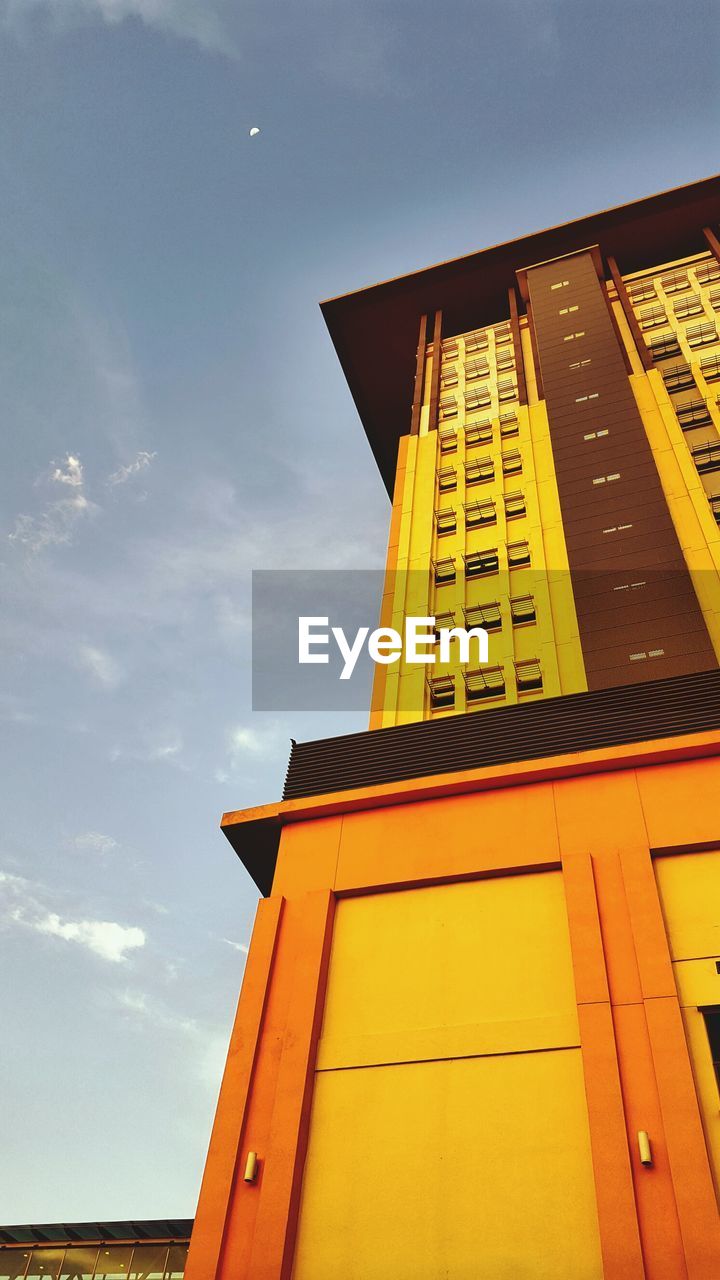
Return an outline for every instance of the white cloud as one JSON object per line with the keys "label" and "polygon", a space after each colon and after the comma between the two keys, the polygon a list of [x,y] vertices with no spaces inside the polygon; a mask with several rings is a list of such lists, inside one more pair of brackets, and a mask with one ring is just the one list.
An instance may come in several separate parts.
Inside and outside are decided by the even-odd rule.
{"label": "white cloud", "polygon": [[227,767],[216,770],[214,779],[220,783],[226,783],[238,772],[247,766],[249,762],[271,759],[286,751],[289,735],[279,725],[273,724],[265,728],[257,729],[242,725],[233,728],[228,732],[226,745]]}
{"label": "white cloud", "polygon": [[83,466],[78,458],[68,453],[63,466],[55,466],[51,478],[53,482],[63,484],[75,488],[79,488],[83,486]]}
{"label": "white cloud", "polygon": [[118,843],[114,838],[95,831],[91,831],[74,837],[69,843],[78,850],[105,855],[118,848]]}
{"label": "white cloud", "polygon": [[114,659],[106,652],[94,646],[82,644],[78,652],[78,659],[81,667],[88,671],[97,684],[108,689],[115,688],[120,682],[122,678],[122,670]]}
{"label": "white cloud", "polygon": [[207,0],[0,0],[0,16],[7,27],[23,32],[30,17],[37,12],[44,14],[55,28],[64,29],[91,20],[100,20],[109,25],[116,25],[130,18],[138,19],[146,26],[192,41],[205,49],[234,57],[236,53],[217,6]]}
{"label": "white cloud", "polygon": [[133,461],[126,465],[121,466],[109,476],[106,483],[110,486],[116,486],[124,484],[132,477],[147,468],[155,457],[158,456],[156,452],[139,451]]}
{"label": "white cloud", "polygon": [[247,955],[249,951],[249,947],[246,945],[227,938],[222,938],[223,942],[233,949]]}
{"label": "white cloud", "polygon": [[75,942],[85,947],[107,961],[118,963],[124,962],[127,958],[127,952],[144,946],[146,941],[145,931],[135,926],[124,926],[112,921],[62,920],[56,912],[50,912],[43,917],[26,923],[39,932],[51,935],[67,941]]}
{"label": "white cloud", "polygon": [[124,963],[128,953],[144,946],[147,940],[144,929],[106,920],[64,918],[55,910],[51,909],[41,899],[49,897],[51,891],[47,887],[35,884],[21,876],[0,871],[0,885],[4,889],[2,919],[5,924],[23,927],[44,935],[75,943],[109,962]]}
{"label": "white cloud", "polygon": [[38,516],[23,514],[17,516],[14,531],[8,535],[10,542],[24,547],[30,555],[37,555],[47,547],[70,544],[78,521],[97,510],[95,504],[90,502],[83,491],[84,482],[82,462],[72,454],[67,454],[62,464],[52,464],[50,482],[73,490],[72,495],[52,501]]}

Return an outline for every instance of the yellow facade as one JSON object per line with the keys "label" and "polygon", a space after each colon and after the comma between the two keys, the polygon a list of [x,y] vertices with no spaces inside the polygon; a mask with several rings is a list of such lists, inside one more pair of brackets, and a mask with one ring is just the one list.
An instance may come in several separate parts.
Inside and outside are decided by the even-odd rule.
{"label": "yellow facade", "polygon": [[336,913],[300,1214],[293,1280],[388,1280],[434,1280],[445,1274],[470,1280],[517,1280],[533,1257],[533,1278],[595,1280],[602,1272],[577,1015],[562,874],[551,872],[394,892],[340,901]]}

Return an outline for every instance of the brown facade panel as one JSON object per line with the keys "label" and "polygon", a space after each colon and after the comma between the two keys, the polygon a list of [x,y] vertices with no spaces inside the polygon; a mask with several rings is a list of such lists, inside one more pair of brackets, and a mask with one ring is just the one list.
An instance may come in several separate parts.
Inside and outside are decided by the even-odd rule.
{"label": "brown facade panel", "polygon": [[[591,689],[637,683],[718,666],[662,491],[655,463],[629,382],[622,345],[590,250],[528,269],[527,280],[536,345],[542,374],[569,562],[588,682]],[[657,582],[665,578],[673,589],[655,591]],[[582,335],[566,342],[567,334]]]}

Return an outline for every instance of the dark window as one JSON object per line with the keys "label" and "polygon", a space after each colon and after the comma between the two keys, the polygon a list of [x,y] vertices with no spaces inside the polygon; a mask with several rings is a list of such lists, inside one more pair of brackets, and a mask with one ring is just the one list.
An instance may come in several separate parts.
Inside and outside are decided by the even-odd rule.
{"label": "dark window", "polygon": [[466,381],[473,381],[482,378],[488,377],[490,372],[488,359],[480,357],[466,360],[465,371]]}
{"label": "dark window", "polygon": [[465,516],[466,528],[470,529],[485,525],[494,524],[496,521],[496,511],[494,502],[491,499],[486,501],[476,501],[465,505]]}
{"label": "dark window", "polygon": [[715,495],[710,497],[710,504],[712,512],[717,523],[720,525],[720,495]]}
{"label": "dark window", "polygon": [[720,441],[716,443],[697,445],[691,449],[691,453],[696,466],[699,473],[703,474],[720,470]]}
{"label": "dark window", "polygon": [[445,429],[438,432],[441,453],[444,454],[455,452],[457,449],[457,432],[453,429]]}
{"label": "dark window", "polygon": [[524,516],[526,513],[526,504],[524,496],[522,492],[516,491],[505,495],[504,498],[506,518],[509,520],[515,518]]}
{"label": "dark window", "polygon": [[440,709],[452,707],[455,699],[454,684],[454,677],[450,675],[428,678],[428,685],[430,693],[430,701],[432,709]]}
{"label": "dark window", "polygon": [[631,301],[635,304],[655,298],[657,296],[654,282],[650,281],[644,281],[636,284],[628,284],[628,290]]}
{"label": "dark window", "polygon": [[504,439],[517,436],[519,432],[519,426],[517,417],[515,412],[505,413],[500,415],[500,436]]}
{"label": "dark window", "polygon": [[667,317],[664,309],[662,305],[658,304],[648,308],[644,308],[639,312],[640,323],[643,330],[655,327],[666,322]]}
{"label": "dark window", "polygon": [[465,628],[483,627],[487,632],[501,630],[502,622],[501,611],[498,601],[485,604],[467,607],[464,611]]}
{"label": "dark window", "polygon": [[433,563],[434,579],[437,586],[445,585],[454,582],[456,578],[455,563],[454,558],[450,557],[446,557],[438,560]]}
{"label": "dark window", "polygon": [[701,360],[700,367],[701,372],[706,381],[711,382],[716,381],[720,379],[720,356],[716,355],[710,355]]}
{"label": "dark window", "polygon": [[543,684],[541,667],[538,658],[514,662],[517,688],[519,692],[542,690]]}
{"label": "dark window", "polygon": [[492,442],[492,427],[490,421],[486,419],[476,423],[467,424],[465,428],[465,438],[466,448],[475,447],[482,444],[486,444]]}
{"label": "dark window", "polygon": [[494,480],[494,464],[492,458],[488,456],[474,460],[465,463],[465,478],[467,486],[490,482]]}
{"label": "dark window", "polygon": [[706,285],[712,281],[720,279],[720,263],[714,260],[698,265],[695,270],[695,274],[698,284],[702,285]]}
{"label": "dark window", "polygon": [[438,481],[438,487],[441,493],[456,489],[457,485],[457,476],[454,467],[443,467],[437,471]]}
{"label": "dark window", "polygon": [[671,332],[657,335],[650,339],[650,349],[654,359],[661,360],[680,355],[681,351],[680,345],[676,335]]}
{"label": "dark window", "polygon": [[507,475],[520,473],[522,470],[522,458],[518,449],[506,451],[502,455],[502,466],[503,474]]}
{"label": "dark window", "polygon": [[435,614],[435,642],[439,644],[440,636],[440,631],[455,627],[455,614],[452,612],[441,612]]}
{"label": "dark window", "polygon": [[705,1026],[717,1084],[720,1090],[720,1006],[708,1006],[700,1009]]}
{"label": "dark window", "polygon": [[686,332],[686,336],[689,346],[693,348],[712,343],[717,340],[717,333],[715,325],[712,321],[708,321],[701,324],[687,327]]}
{"label": "dark window", "polygon": [[465,392],[465,407],[467,412],[472,412],[479,409],[488,407],[491,402],[491,395],[487,386],[484,386]]}
{"label": "dark window", "polygon": [[673,311],[678,320],[702,313],[703,309],[701,300],[697,295],[691,294],[686,297],[676,300],[673,305]]}
{"label": "dark window", "polygon": [[470,353],[487,349],[489,340],[486,331],[479,331],[465,336],[465,349],[466,353]]}
{"label": "dark window", "polygon": [[456,398],[453,396],[440,397],[439,406],[439,411],[440,417],[442,420],[457,416],[458,411]]}
{"label": "dark window", "polygon": [[682,291],[690,287],[690,283],[686,271],[673,271],[665,274],[661,278],[661,282],[663,289],[666,293],[674,293]]}
{"label": "dark window", "polygon": [[497,548],[468,554],[464,556],[466,578],[474,578],[497,572],[499,565]]}
{"label": "dark window", "polygon": [[511,597],[510,601],[511,613],[511,617],[513,625],[520,625],[528,623],[534,623],[536,620],[536,611],[534,599],[532,595],[525,595],[523,596]]}
{"label": "dark window", "polygon": [[442,536],[455,533],[457,527],[456,514],[454,509],[440,509],[435,512],[436,527],[438,536]]}
{"label": "dark window", "polygon": [[491,667],[485,667],[475,670],[467,670],[463,673],[468,703],[478,702],[486,699],[504,696],[505,692],[505,681],[503,669],[499,666]]}
{"label": "dark window", "polygon": [[676,404],[676,413],[681,427],[686,430],[712,423],[712,418],[707,405],[704,400],[696,399],[683,404]]}
{"label": "dark window", "polygon": [[695,386],[694,380],[691,368],[689,364],[684,363],[671,366],[664,370],[662,374],[665,385],[669,392],[676,392],[682,390],[691,388]]}
{"label": "dark window", "polygon": [[507,543],[508,561],[509,568],[515,568],[530,564],[530,551],[527,541],[520,541],[513,543]]}

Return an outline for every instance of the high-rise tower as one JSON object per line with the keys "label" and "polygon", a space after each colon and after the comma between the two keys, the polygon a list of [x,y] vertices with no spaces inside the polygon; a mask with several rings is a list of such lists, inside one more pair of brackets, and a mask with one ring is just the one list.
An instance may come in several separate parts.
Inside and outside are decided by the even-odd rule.
{"label": "high-rise tower", "polygon": [[323,311],[393,505],[382,621],[395,627],[410,613],[489,631],[488,664],[379,667],[368,732],[294,747],[282,802],[224,816],[223,828],[262,892],[190,1248],[187,1280],[519,1280],[706,1280],[720,1273],[717,1191],[720,1180],[720,602],[720,179],[712,179],[540,233],[326,303]]}

